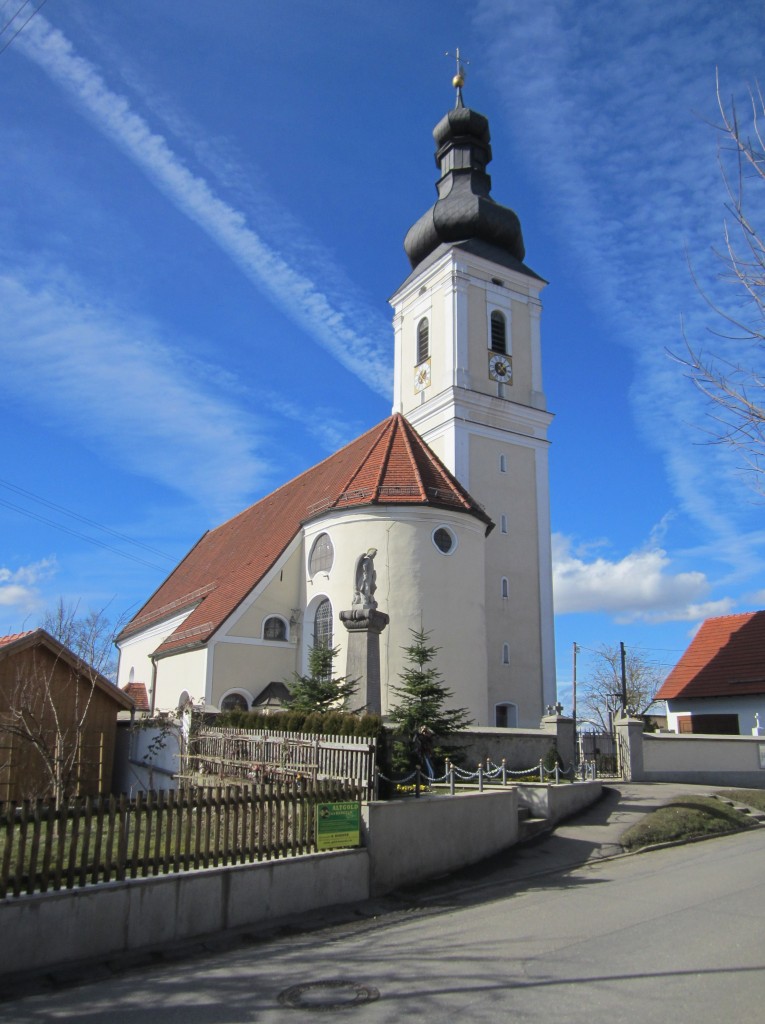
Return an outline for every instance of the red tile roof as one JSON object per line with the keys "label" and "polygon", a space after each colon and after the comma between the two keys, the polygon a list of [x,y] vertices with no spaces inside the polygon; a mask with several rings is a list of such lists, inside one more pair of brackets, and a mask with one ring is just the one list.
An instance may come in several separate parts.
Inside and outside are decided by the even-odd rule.
{"label": "red tile roof", "polygon": [[185,608],[193,609],[177,630],[164,641],[155,653],[163,654],[203,644],[268,572],[305,522],[330,510],[372,505],[425,505],[463,511],[480,519],[489,530],[494,526],[486,513],[451,474],[403,416],[396,413],[318,465],[310,469],[212,531],[207,532],[125,628],[118,639],[125,638]]}
{"label": "red tile roof", "polygon": [[0,646],[12,643],[24,637],[30,636],[33,631],[26,631],[0,637]]}
{"label": "red tile roof", "polygon": [[690,645],[657,693],[657,699],[692,698],[746,695],[765,692],[765,610],[706,619]]}
{"label": "red tile roof", "polygon": [[145,684],[141,682],[133,682],[127,684],[122,688],[122,692],[129,696],[133,702],[137,711],[150,711],[150,706],[147,689]]}

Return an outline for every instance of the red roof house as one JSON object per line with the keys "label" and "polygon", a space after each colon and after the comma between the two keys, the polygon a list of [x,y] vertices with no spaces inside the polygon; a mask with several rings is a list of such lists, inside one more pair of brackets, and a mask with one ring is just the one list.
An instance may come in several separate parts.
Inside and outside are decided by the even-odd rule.
{"label": "red roof house", "polygon": [[657,699],[666,699],[668,706],[668,722],[670,729],[679,732],[737,734],[750,734],[760,716],[765,727],[765,610],[706,619],[689,646],[658,692]]}

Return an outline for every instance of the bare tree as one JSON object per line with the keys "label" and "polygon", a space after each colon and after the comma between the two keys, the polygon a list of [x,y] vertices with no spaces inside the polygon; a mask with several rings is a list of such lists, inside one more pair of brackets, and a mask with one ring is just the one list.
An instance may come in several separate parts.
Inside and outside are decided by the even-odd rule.
{"label": "bare tree", "polygon": [[721,263],[721,278],[734,287],[733,301],[723,308],[700,289],[706,301],[719,319],[720,328],[708,332],[722,342],[718,349],[734,342],[742,357],[731,360],[716,353],[714,342],[710,351],[686,339],[686,355],[678,359],[695,385],[711,404],[711,441],[732,447],[742,460],[742,467],[754,474],[755,489],[765,493],[765,371],[761,370],[765,348],[765,227],[758,227],[750,213],[762,200],[765,187],[765,145],[762,122],[765,117],[765,100],[759,86],[749,90],[749,111],[743,124],[732,100],[728,105],[722,100],[718,77],[717,98],[720,113],[718,157],[728,198],[726,204],[729,216],[724,228],[724,246],[715,252]]}
{"label": "bare tree", "polygon": [[124,613],[113,621],[109,618],[107,606],[99,610],[91,609],[83,615],[79,616],[79,602],[66,602],[60,597],[55,607],[46,611],[40,624],[47,632],[79,657],[86,668],[112,679],[116,676],[117,661],[114,640],[128,619]]}
{"label": "bare tree", "polygon": [[[588,718],[607,732],[611,730],[613,714],[622,707],[621,648],[603,645],[597,652],[597,661],[587,680],[580,684],[577,694],[578,716]],[[627,705],[630,711],[638,715],[645,715],[663,681],[662,671],[645,659],[640,652],[627,649],[625,663]]]}

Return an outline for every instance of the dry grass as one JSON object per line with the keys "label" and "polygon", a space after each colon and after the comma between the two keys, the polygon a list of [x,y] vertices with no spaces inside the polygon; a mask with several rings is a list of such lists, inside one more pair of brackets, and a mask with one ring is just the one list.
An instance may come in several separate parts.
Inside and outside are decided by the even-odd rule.
{"label": "dry grass", "polygon": [[687,840],[752,827],[753,821],[747,815],[711,797],[687,797],[674,800],[650,814],[626,831],[619,841],[626,850],[633,851],[650,845]]}

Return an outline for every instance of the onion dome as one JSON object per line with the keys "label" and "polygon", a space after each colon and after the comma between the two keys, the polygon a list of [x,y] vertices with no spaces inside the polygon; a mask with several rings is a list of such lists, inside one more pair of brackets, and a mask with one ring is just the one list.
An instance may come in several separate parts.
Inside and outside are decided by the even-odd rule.
{"label": "onion dome", "polygon": [[437,146],[435,159],[442,175],[436,184],[438,195],[436,203],[411,227],[406,236],[404,246],[412,268],[416,267],[440,245],[476,239],[498,248],[518,261],[523,262],[525,251],[519,219],[515,212],[491,199],[491,179],[485,170],[492,157],[488,119],[484,115],[463,106],[460,87],[456,106],[445,115],[434,129],[433,134]]}

